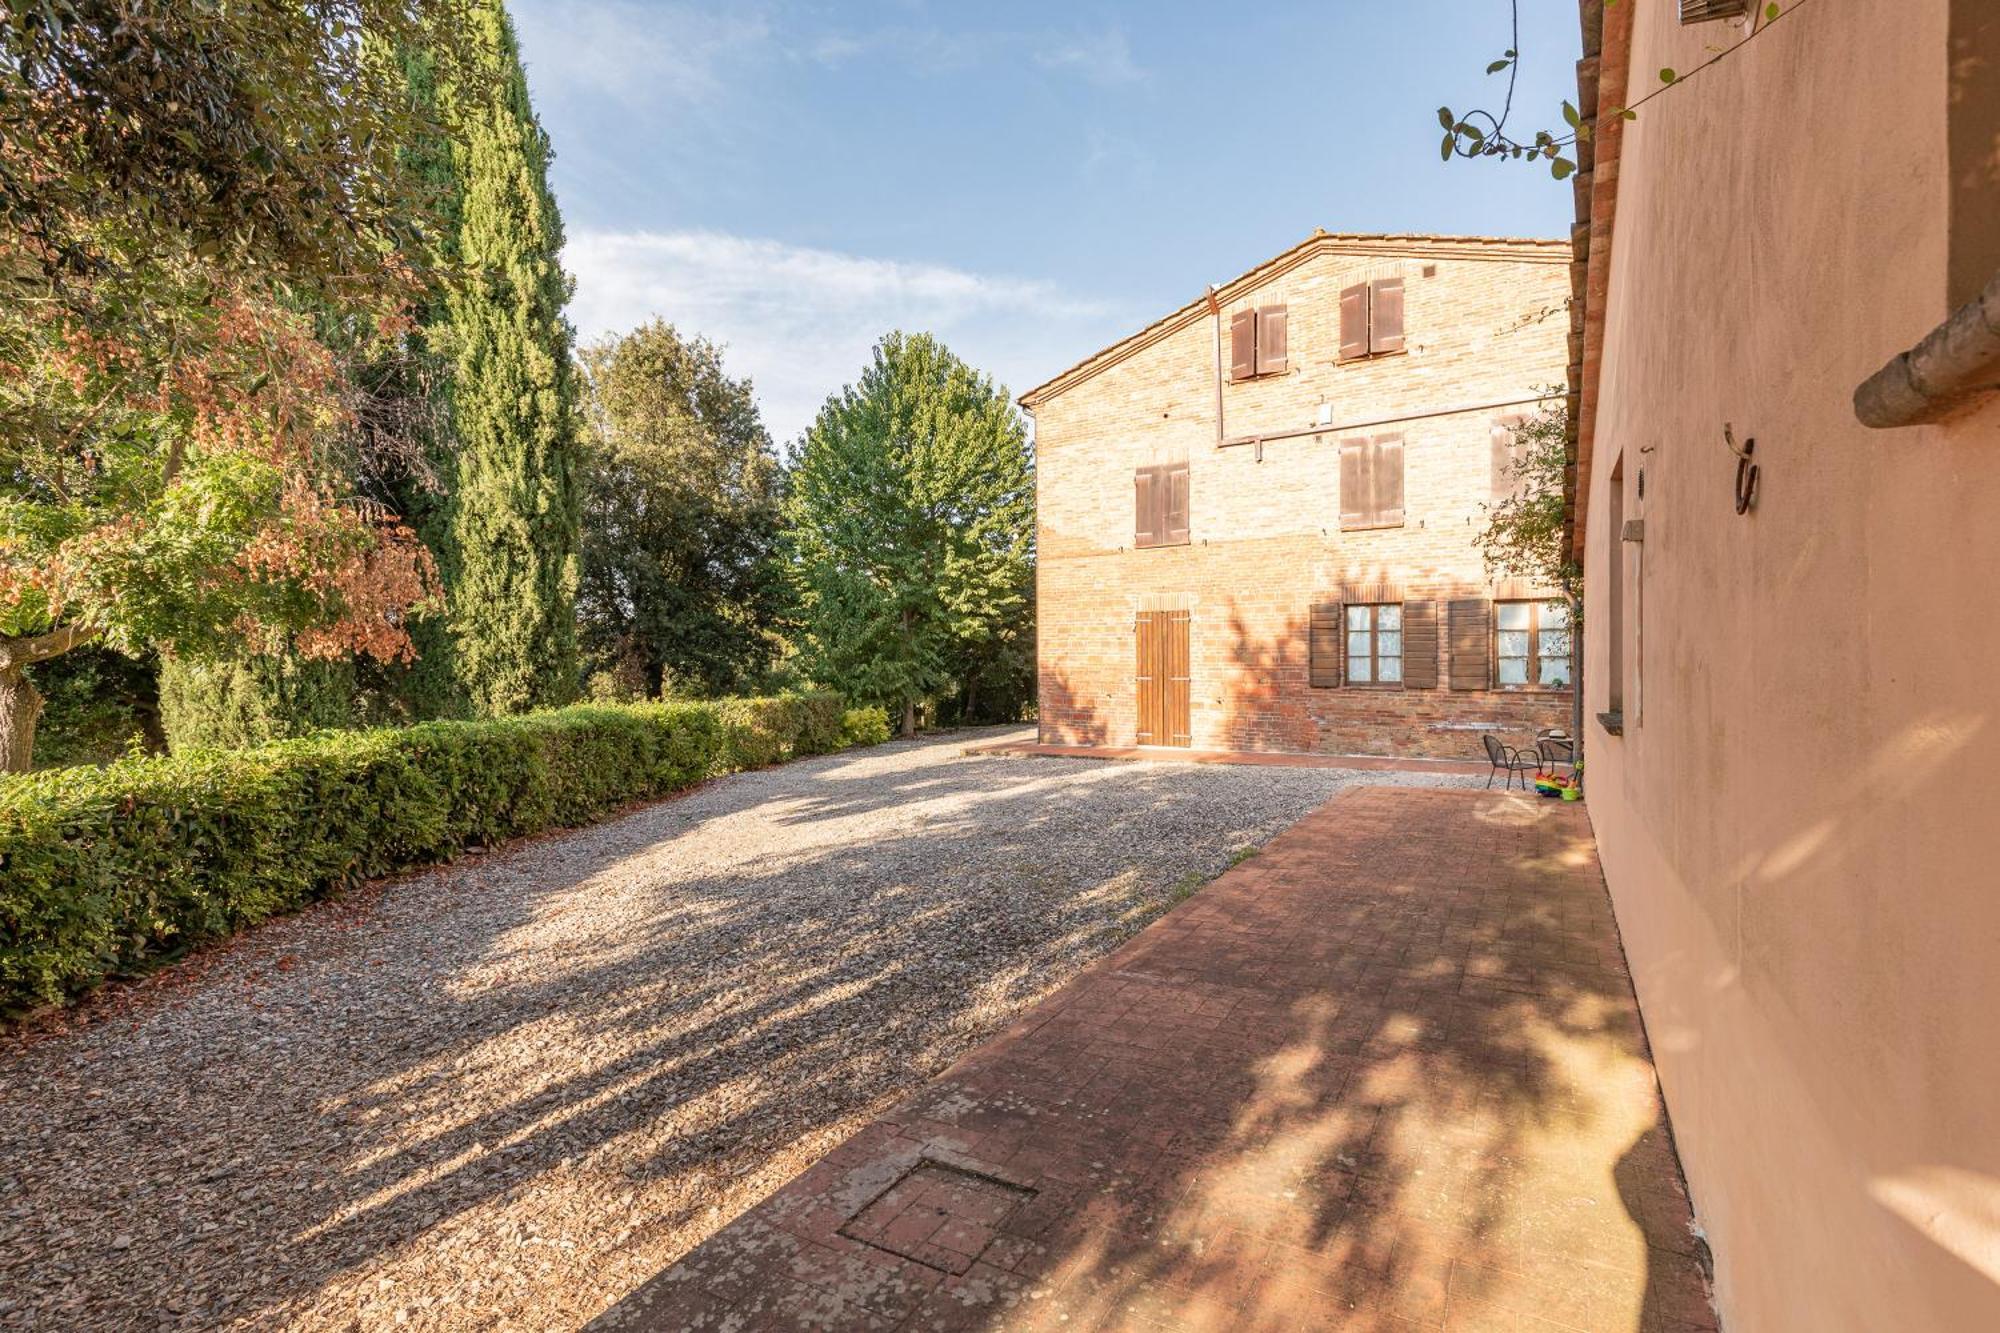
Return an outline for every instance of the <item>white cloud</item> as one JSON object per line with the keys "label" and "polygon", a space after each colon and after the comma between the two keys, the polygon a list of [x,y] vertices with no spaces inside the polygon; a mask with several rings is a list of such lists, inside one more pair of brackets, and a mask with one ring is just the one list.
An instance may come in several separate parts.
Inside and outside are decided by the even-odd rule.
{"label": "white cloud", "polygon": [[1094,83],[1106,86],[1130,84],[1144,81],[1146,73],[1133,56],[1127,36],[1122,28],[1113,27],[1096,34],[1084,34],[1057,41],[1039,50],[1035,56],[1036,63],[1045,69],[1074,72]]}
{"label": "white cloud", "polygon": [[783,443],[801,434],[828,396],[858,377],[876,340],[891,329],[933,332],[968,362],[1018,393],[1110,341],[1135,324],[1105,304],[1073,294],[1050,282],[984,275],[942,265],[870,258],[708,231],[579,231],[569,241],[564,261],[578,281],[571,315],[584,339],[625,331],[655,316],[724,344],[730,372],[751,377],[767,427]]}

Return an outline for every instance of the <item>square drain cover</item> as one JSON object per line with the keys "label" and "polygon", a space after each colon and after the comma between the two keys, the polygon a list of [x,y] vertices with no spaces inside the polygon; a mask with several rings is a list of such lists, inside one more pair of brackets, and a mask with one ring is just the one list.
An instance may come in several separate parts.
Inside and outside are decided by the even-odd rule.
{"label": "square drain cover", "polygon": [[1036,1191],[925,1158],[841,1226],[839,1234],[949,1274],[964,1274],[995,1238],[1013,1212],[1035,1196]]}

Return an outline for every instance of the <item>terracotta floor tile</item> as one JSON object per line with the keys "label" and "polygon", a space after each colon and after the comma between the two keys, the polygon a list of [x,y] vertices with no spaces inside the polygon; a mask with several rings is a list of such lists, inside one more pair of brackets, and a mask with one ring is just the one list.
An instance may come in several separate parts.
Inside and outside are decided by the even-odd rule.
{"label": "terracotta floor tile", "polygon": [[1681,1182],[1608,903],[1581,810],[1498,794],[1366,787],[1345,792],[1134,939],[651,1284],[639,1327],[712,1327],[720,1309],[752,1326],[1039,1330],[1614,1329],[1619,1333],[1711,1333],[1714,1324]]}

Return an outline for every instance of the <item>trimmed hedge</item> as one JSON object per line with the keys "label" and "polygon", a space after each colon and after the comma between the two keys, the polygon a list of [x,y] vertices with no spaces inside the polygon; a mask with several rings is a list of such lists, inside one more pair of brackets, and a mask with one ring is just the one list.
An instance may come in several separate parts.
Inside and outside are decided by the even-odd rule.
{"label": "trimmed hedge", "polygon": [[466,847],[589,821],[627,802],[671,793],[715,775],[848,745],[839,696],[811,694],[767,699],[581,706],[491,721],[426,723],[399,729],[329,733],[238,751],[211,751],[38,773],[0,782],[0,1014],[61,1001],[116,975],[137,971],[351,883],[449,859]]}

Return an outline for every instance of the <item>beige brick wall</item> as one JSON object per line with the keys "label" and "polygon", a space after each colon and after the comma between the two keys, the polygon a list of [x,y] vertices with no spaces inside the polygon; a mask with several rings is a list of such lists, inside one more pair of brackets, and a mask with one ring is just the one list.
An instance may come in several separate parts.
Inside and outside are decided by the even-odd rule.
{"label": "beige brick wall", "polygon": [[[1518,744],[1535,728],[1568,722],[1567,691],[1450,691],[1446,660],[1440,660],[1438,689],[1310,688],[1306,620],[1313,602],[1337,599],[1343,585],[1392,585],[1408,600],[1438,600],[1441,659],[1448,652],[1444,600],[1496,594],[1474,542],[1490,491],[1490,428],[1500,411],[1478,411],[1266,443],[1261,463],[1250,447],[1215,448],[1213,323],[1205,313],[1082,379],[1030,394],[1038,451],[1039,647],[1042,738],[1049,742],[1132,744],[1135,724],[1133,615],[1141,606],[1183,601],[1191,607],[1193,746],[1203,748],[1468,756],[1479,753],[1478,724],[1491,724]],[[1321,237],[1224,289],[1223,316],[1247,306],[1282,301],[1289,307],[1289,369],[1283,375],[1224,387],[1227,433],[1241,435],[1342,423],[1527,397],[1564,377],[1568,246]],[[1405,443],[1405,522],[1402,528],[1348,533],[1339,531],[1339,439],[1399,430]],[[1405,279],[1407,353],[1337,365],[1339,290],[1356,282],[1398,274]],[[1133,469],[1184,457],[1190,465],[1190,545],[1134,550]]]}

